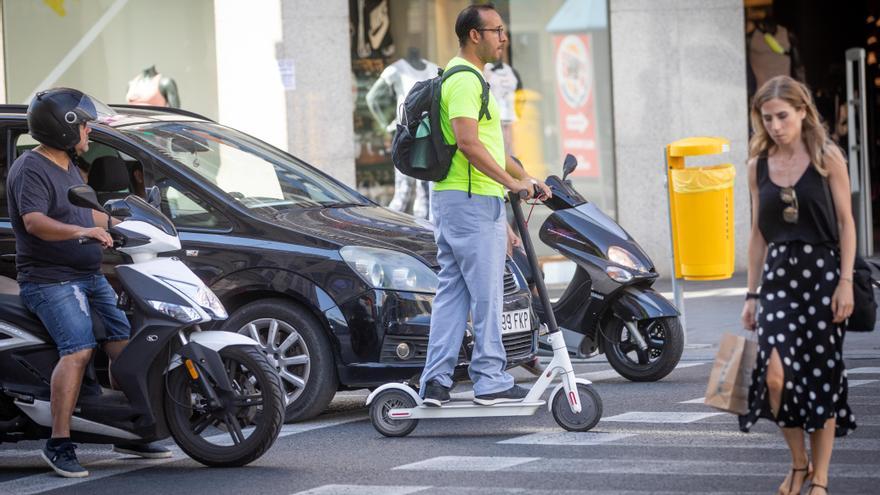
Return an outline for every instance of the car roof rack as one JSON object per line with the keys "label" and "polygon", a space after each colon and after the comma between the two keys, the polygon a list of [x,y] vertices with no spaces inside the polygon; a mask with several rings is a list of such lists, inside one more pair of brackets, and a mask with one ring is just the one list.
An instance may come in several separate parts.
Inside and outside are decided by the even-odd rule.
{"label": "car roof rack", "polygon": [[109,104],[110,108],[145,110],[150,110],[158,112],[182,115],[196,118],[212,122],[215,122],[213,120],[200,114],[190,111],[177,108],[146,105],[120,104]]}

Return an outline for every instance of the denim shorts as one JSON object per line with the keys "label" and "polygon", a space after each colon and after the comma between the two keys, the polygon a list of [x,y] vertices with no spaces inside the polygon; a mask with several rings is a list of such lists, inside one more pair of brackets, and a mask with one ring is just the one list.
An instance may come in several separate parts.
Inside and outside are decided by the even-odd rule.
{"label": "denim shorts", "polygon": [[98,346],[93,330],[92,313],[100,317],[107,334],[101,342],[128,340],[130,335],[130,325],[123,311],[117,307],[117,296],[103,275],[97,274],[84,278],[57,283],[42,283],[20,282],[20,295],[25,306],[41,320],[58,347],[59,355],[63,356],[87,349],[93,349]]}

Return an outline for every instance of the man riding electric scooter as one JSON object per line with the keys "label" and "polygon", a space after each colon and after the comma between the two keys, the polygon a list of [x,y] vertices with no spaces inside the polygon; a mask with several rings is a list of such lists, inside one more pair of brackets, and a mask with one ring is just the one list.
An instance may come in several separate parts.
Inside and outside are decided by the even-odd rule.
{"label": "man riding electric scooter", "polygon": [[[27,117],[30,135],[41,144],[17,158],[9,171],[7,183],[8,208],[16,241],[16,264],[22,299],[27,307],[39,317],[57,345],[60,359],[51,376],[52,434],[41,455],[59,475],[66,477],[88,477],[88,471],[79,464],[70,437],[71,418],[79,395],[84,373],[97,346],[93,330],[92,313],[100,319],[106,331],[101,347],[113,361],[128,343],[131,328],[125,315],[117,306],[117,296],[101,272],[102,249],[113,246],[113,240],[105,228],[110,220],[106,214],[72,205],[68,199],[68,188],[84,182],[74,162],[77,156],[88,150],[89,122],[97,118],[98,110],[93,100],[76,89],[59,88],[38,93],[29,104]],[[150,458],[171,457],[171,451],[148,444],[116,444],[114,451]],[[79,243],[80,238],[93,238],[101,243]]]}

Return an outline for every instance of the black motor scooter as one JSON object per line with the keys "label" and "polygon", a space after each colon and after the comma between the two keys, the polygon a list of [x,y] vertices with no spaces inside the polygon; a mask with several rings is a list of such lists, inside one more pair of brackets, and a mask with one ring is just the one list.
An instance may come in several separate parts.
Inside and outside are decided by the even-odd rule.
{"label": "black motor scooter", "polygon": [[[258,343],[247,336],[221,331],[200,331],[200,325],[227,318],[225,308],[214,294],[181,260],[157,255],[181,249],[176,229],[161,212],[135,195],[108,202],[107,209],[98,204],[95,192],[87,185],[71,187],[69,197],[72,204],[105,212],[124,221],[109,229],[115,248],[129,263],[116,266],[116,272],[123,288],[119,304],[132,312],[132,337],[110,369],[119,390],[100,387],[110,383],[87,372],[71,422],[71,439],[91,443],[151,442],[171,436],[184,452],[197,461],[210,466],[241,466],[258,458],[272,446],[281,429],[284,411],[283,394],[279,377]],[[51,433],[50,386],[51,374],[59,358],[57,348],[40,320],[26,309],[18,295],[18,285],[8,279],[0,288],[0,443],[49,438]],[[96,242],[90,239],[80,239],[81,243]]]}
{"label": "black motor scooter", "polygon": [[[666,376],[677,366],[683,351],[684,338],[677,308],[651,287],[658,276],[652,261],[633,238],[612,219],[578,193],[567,178],[577,167],[577,160],[570,153],[564,160],[562,179],[552,174],[546,181],[554,196],[543,203],[553,211],[540,228],[539,239],[576,264],[574,276],[552,309],[563,332],[571,355],[583,358],[604,352],[611,366],[624,377],[633,381],[656,381]],[[513,258],[531,285],[533,277],[523,254]],[[538,299],[534,297],[533,305],[539,319],[544,320],[544,310]]]}

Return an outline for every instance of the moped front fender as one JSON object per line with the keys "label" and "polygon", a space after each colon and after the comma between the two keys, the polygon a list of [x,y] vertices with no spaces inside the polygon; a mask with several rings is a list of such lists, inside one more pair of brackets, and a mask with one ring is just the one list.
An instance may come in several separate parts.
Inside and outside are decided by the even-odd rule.
{"label": "moped front fender", "polygon": [[675,306],[659,293],[651,288],[625,287],[616,297],[612,303],[612,310],[615,316],[623,321],[636,321],[654,319],[664,317],[676,317],[680,315]]}

